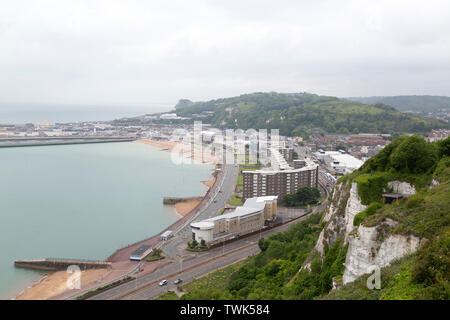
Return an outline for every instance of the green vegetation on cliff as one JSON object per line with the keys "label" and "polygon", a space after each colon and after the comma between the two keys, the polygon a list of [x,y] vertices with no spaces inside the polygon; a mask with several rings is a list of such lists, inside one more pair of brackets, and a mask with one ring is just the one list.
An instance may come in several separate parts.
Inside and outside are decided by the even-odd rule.
{"label": "green vegetation on cliff", "polygon": [[[368,161],[358,170],[340,180],[346,182],[353,181],[358,184],[358,190],[362,203],[369,205],[367,209],[357,214],[353,222],[355,226],[362,224],[367,227],[374,226],[388,218],[396,222],[396,226],[386,232],[396,234],[411,234],[424,240],[425,244],[415,253],[383,269],[381,276],[382,282],[382,290],[368,290],[365,284],[367,275],[321,298],[333,299],[449,299],[450,291],[450,181],[450,138],[436,143],[427,143],[420,137],[412,136],[410,137],[399,137]],[[381,204],[381,194],[387,187],[387,183],[394,180],[405,181],[415,185],[417,193],[392,204]]]}
{"label": "green vegetation on cliff", "polygon": [[315,128],[319,128],[331,133],[340,133],[344,134],[365,132],[376,133],[425,133],[437,128],[450,128],[450,124],[439,120],[402,113],[389,106],[381,104],[370,105],[338,98],[305,93],[284,94],[278,93],[253,93],[230,98],[217,99],[205,102],[193,102],[182,99],[176,107],[177,115],[211,123],[219,127],[247,129],[251,128],[258,129],[280,129],[280,134],[291,136],[306,136],[308,131]]}
{"label": "green vegetation on cliff", "polygon": [[[323,257],[313,250],[320,233],[325,225],[319,214],[314,215],[283,232],[275,234],[266,239],[261,239],[259,245],[261,252],[245,261],[237,267],[223,269],[195,282],[191,285],[183,287],[188,292],[181,299],[390,299],[449,299],[450,287],[450,138],[436,143],[426,143],[421,137],[411,136],[398,138],[352,174],[342,178],[348,188],[350,182],[356,182],[363,202],[368,204],[368,208],[356,215],[353,222],[355,226],[363,225],[367,227],[378,225],[387,218],[397,222],[383,236],[390,234],[410,234],[420,238],[423,244],[418,251],[391,263],[391,265],[381,270],[381,290],[368,290],[366,283],[369,275],[365,275],[338,289],[332,291],[333,283],[340,284],[342,278],[348,245],[340,237],[329,247],[325,244]],[[407,181],[413,184],[418,192],[414,195],[391,204],[382,204],[381,195],[388,182],[393,180]],[[333,204],[337,209],[337,214],[341,219],[346,206],[348,195],[343,188],[335,188],[333,192],[338,192],[342,201]]]}
{"label": "green vegetation on cliff", "polygon": [[253,299],[257,300],[274,299],[311,299],[327,292],[332,288],[332,281],[333,277],[342,275],[347,247],[337,243],[330,248],[325,248],[325,257],[323,261],[318,258],[314,259],[311,264],[311,273],[307,270],[299,271],[302,265],[308,257],[316,242],[323,225],[319,225],[321,214],[316,214],[282,232],[273,235],[266,239],[262,238],[259,242],[261,253],[239,264],[212,273],[190,284],[183,286],[183,290],[189,292],[180,298],[189,300],[206,299]]}

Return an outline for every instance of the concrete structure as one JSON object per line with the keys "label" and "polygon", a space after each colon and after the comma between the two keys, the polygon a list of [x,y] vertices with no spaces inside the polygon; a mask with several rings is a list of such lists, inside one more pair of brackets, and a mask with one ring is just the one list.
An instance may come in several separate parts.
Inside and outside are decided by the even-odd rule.
{"label": "concrete structure", "polygon": [[287,162],[291,162],[293,161],[293,157],[294,149],[292,148],[281,148],[280,147],[279,152],[284,158]]}
{"label": "concrete structure", "polygon": [[270,170],[242,171],[243,177],[243,198],[248,199],[253,197],[270,196],[275,196],[282,197],[287,194],[294,193],[300,188],[305,187],[314,187],[318,188],[318,168],[320,167],[309,159],[306,159],[301,162],[295,162],[294,164],[298,168],[293,168],[282,162],[275,165],[274,169]]}
{"label": "concrete structure", "polygon": [[200,242],[200,241],[205,239],[206,243],[210,243],[213,239],[215,223],[208,221],[199,221],[201,222],[197,222],[191,223],[192,235],[193,240]]}
{"label": "concrete structure", "polygon": [[136,250],[130,255],[130,261],[140,261],[150,254],[152,250],[152,247],[148,245],[143,245]]}
{"label": "concrete structure", "polygon": [[276,219],[277,215],[277,196],[268,196],[266,197],[259,197],[247,199],[242,207],[238,207],[232,212],[198,222],[191,223],[192,236],[193,240],[200,242],[203,240],[209,245],[224,241],[260,230],[264,227],[266,221],[272,221]]}
{"label": "concrete structure", "polygon": [[294,160],[293,159],[294,169],[298,169],[302,168],[306,166],[306,161],[304,160]]}
{"label": "concrete structure", "polygon": [[39,270],[48,271],[67,270],[68,267],[74,265],[79,266],[80,270],[97,269],[107,269],[111,268],[111,262],[88,260],[64,259],[50,258],[45,259],[35,260],[17,260],[14,262],[14,266],[20,268],[25,268]]}

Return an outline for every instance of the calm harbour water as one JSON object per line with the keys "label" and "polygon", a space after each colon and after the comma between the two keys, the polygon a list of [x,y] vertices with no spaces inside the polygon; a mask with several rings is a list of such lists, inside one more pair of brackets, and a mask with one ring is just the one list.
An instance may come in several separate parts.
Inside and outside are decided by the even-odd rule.
{"label": "calm harbour water", "polygon": [[56,146],[8,148],[0,149],[0,299],[8,299],[17,294],[42,276],[40,272],[14,268],[13,261],[17,259],[37,259],[50,257],[71,258],[104,259],[121,247],[154,235],[181,217],[171,207],[162,205],[162,196],[194,196],[203,195],[207,189],[200,181],[210,179],[213,166],[204,164],[176,165],[171,162],[170,154],[137,142]]}

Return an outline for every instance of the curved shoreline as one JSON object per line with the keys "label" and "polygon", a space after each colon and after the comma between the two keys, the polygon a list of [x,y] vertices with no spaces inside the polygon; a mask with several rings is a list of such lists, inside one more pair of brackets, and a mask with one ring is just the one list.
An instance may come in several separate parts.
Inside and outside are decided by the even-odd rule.
{"label": "curved shoreline", "polygon": [[[216,186],[219,179],[214,176],[208,181],[199,181],[208,187],[201,200],[188,201],[179,203],[172,206],[174,210],[180,217],[179,219],[159,233],[147,239],[142,240],[117,250],[104,261],[110,261],[116,264],[120,264],[120,268],[114,268],[110,271],[102,274],[94,279],[89,280],[87,284],[83,282],[81,290],[90,289],[90,285],[97,282],[101,283],[110,281],[110,278],[120,278],[122,275],[114,275],[114,271],[122,273],[127,266],[131,266],[128,259],[130,252],[142,244],[151,242],[152,247],[159,241],[159,236],[166,230],[174,230],[183,223],[199,209],[210,194],[212,189]],[[30,299],[42,300],[45,299],[63,299],[68,296],[69,290],[59,290],[59,292],[55,292],[55,288],[62,287],[68,281],[61,272],[52,272],[45,275],[36,282],[24,289],[11,300]],[[138,140],[136,141],[155,147],[160,148],[160,151],[173,152],[177,143],[168,141],[162,144],[158,142],[146,140],[145,142]],[[210,164],[215,164],[216,160],[212,158],[207,161],[201,161],[201,163]],[[54,286],[48,287],[50,282],[54,282]]]}

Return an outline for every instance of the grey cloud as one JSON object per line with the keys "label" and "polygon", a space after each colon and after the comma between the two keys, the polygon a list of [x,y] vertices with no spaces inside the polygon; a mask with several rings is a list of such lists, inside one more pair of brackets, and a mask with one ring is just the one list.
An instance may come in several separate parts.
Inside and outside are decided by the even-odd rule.
{"label": "grey cloud", "polygon": [[221,97],[256,91],[309,91],[321,94],[344,96],[411,94],[420,93],[450,95],[450,87],[448,83],[450,47],[450,22],[447,17],[450,5],[447,1],[275,1],[119,1],[62,1],[45,0],[4,2],[0,14],[0,87],[0,102],[102,104],[151,104],[156,101],[171,104],[184,97],[196,100]]}

